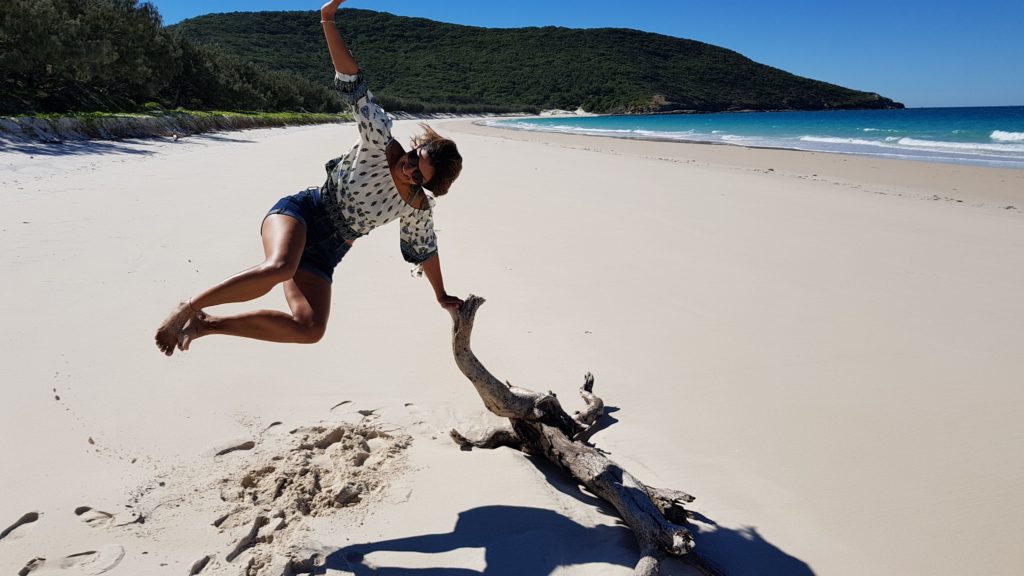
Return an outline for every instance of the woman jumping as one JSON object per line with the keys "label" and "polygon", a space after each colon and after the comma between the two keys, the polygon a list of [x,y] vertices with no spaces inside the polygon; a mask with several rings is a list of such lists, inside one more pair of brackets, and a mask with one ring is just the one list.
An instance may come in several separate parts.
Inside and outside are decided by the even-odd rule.
{"label": "woman jumping", "polygon": [[[366,87],[359,69],[333,22],[341,0],[332,0],[321,8],[321,21],[335,71],[335,83],[357,122],[360,139],[347,153],[326,163],[328,178],[321,188],[311,188],[279,200],[263,219],[261,231],[265,261],[235,275],[177,305],[156,332],[156,346],[169,357],[176,349],[187,350],[195,339],[216,333],[276,342],[313,343],[322,339],[329,316],[333,270],[358,238],[383,225],[400,218],[400,249],[405,260],[421,266],[442,308],[458,308],[463,301],[445,292],[432,221],[433,197],[445,195],[461,171],[462,159],[455,144],[423,124],[424,132],[413,138],[409,153],[391,135],[391,121]],[[282,284],[291,314],[267,309],[222,318],[206,314],[203,309],[225,303],[249,301],[268,293],[276,284]]]}

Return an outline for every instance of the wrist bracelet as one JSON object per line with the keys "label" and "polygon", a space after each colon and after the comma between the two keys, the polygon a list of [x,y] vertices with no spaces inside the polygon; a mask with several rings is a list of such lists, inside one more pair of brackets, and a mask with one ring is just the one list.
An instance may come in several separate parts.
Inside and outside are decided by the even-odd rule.
{"label": "wrist bracelet", "polygon": [[334,23],[333,19],[332,21],[322,20],[321,23],[329,23],[333,24]]}

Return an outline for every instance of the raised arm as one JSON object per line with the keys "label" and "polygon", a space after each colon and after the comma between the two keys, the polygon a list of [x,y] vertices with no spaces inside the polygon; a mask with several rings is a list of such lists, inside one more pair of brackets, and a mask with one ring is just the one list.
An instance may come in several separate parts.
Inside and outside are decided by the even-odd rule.
{"label": "raised arm", "polygon": [[321,21],[334,68],[338,72],[351,75],[356,74],[359,70],[358,64],[352,56],[340,35],[334,22],[335,15],[339,6],[344,0],[331,0],[321,7]]}
{"label": "raised arm", "polygon": [[331,0],[321,7],[321,21],[331,58],[336,72],[334,82],[341,98],[349,107],[358,128],[364,148],[385,151],[391,139],[391,121],[386,112],[377,105],[363,78],[358,65],[336,28],[334,20],[338,7],[344,0]]}

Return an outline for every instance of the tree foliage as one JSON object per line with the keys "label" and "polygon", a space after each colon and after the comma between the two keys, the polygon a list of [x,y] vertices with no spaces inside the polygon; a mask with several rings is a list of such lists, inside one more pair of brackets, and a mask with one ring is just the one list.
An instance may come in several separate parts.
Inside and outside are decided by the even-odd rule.
{"label": "tree foliage", "polygon": [[[342,9],[335,20],[365,72],[374,91],[390,109],[418,112],[445,111],[524,110],[583,107],[594,112],[721,111],[743,109],[774,109],[886,108],[901,106],[883,97],[801,77],[753,61],[733,51],[700,42],[628,29],[571,29],[558,27],[494,29],[455,25],[358,9]],[[187,20],[175,26],[186,36],[273,69],[293,72],[325,85],[330,81],[331,64],[324,43],[317,11],[212,14]]]}
{"label": "tree foliage", "polygon": [[342,103],[330,89],[288,72],[267,70],[256,62],[195,43],[178,32],[163,27],[154,5],[133,0],[4,0],[0,16],[0,113],[57,112],[98,110],[113,111],[132,111],[151,101],[172,108],[272,111],[281,110],[340,111]]}

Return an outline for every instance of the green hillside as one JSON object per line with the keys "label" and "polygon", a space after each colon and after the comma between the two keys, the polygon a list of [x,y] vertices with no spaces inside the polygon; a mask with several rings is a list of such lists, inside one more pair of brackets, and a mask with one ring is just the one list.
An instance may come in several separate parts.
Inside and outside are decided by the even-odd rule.
{"label": "green hillside", "polygon": [[[441,111],[530,110],[583,107],[590,112],[637,112],[875,108],[901,108],[901,104],[883,97],[801,77],[753,61],[733,51],[700,42],[628,29],[571,29],[554,27],[507,29],[469,27],[358,9],[342,9],[335,20],[379,98],[392,110]],[[173,27],[186,37],[274,70],[293,72],[313,82],[328,84],[331,70],[317,11],[212,14],[184,21]]]}

